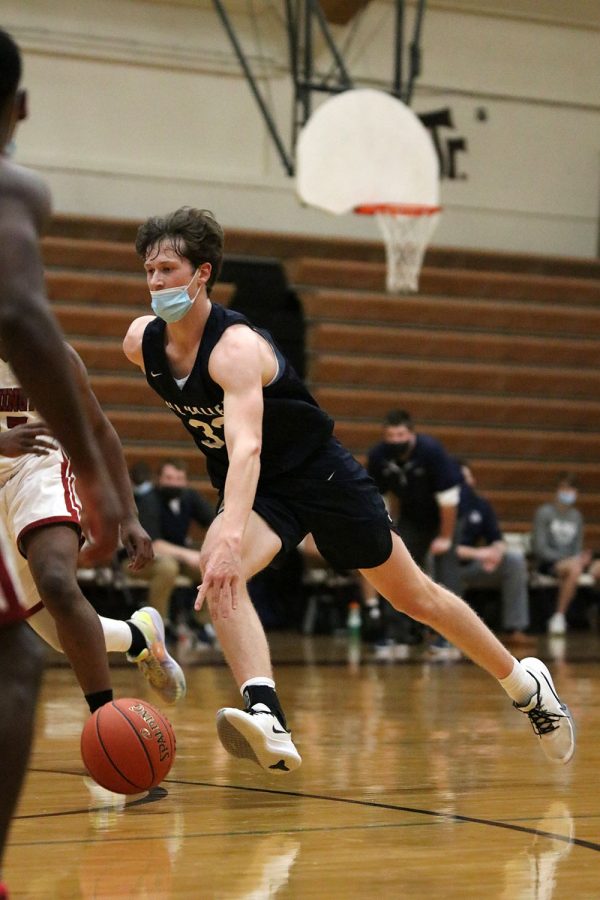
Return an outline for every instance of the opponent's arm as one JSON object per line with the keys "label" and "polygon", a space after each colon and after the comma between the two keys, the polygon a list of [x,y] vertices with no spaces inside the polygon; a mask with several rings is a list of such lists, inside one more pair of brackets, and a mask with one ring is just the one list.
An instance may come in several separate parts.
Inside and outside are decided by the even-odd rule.
{"label": "opponent's arm", "polygon": [[243,580],[241,553],[243,536],[255,497],[260,470],[260,457],[262,441],[263,395],[263,362],[258,342],[260,338],[247,327],[235,327],[227,330],[212,353],[209,368],[211,376],[224,389],[224,432],[229,461],[229,466],[224,489],[224,507],[218,541],[208,556],[201,552],[203,580],[198,597],[198,609],[207,595],[213,613],[227,615],[229,608],[237,605],[238,584]]}
{"label": "opponent's arm", "polygon": [[120,508],[90,426],[84,415],[59,328],[49,308],[44,290],[43,271],[38,242],[38,229],[49,213],[49,198],[41,182],[32,174],[20,172],[15,178],[12,190],[4,191],[0,211],[0,336],[5,356],[18,378],[24,390],[71,457],[74,470],[79,478],[81,498],[92,508],[89,523],[98,556],[109,554],[116,544]]}
{"label": "opponent's arm", "polygon": [[93,430],[94,435],[104,457],[109,463],[111,479],[121,502],[123,513],[119,524],[122,543],[126,548],[130,561],[130,569],[139,570],[153,557],[152,542],[149,536],[141,526],[121,443],[116,431],[101,408],[91,387],[87,371],[80,357],[72,347],[66,345],[82,401]]}

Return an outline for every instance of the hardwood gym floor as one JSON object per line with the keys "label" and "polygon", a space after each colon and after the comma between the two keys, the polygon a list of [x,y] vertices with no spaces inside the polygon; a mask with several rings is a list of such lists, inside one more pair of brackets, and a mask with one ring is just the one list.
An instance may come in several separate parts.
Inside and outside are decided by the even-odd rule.
{"label": "hardwood gym floor", "polygon": [[[178,759],[162,787],[126,805],[120,797],[89,788],[79,753],[79,737],[87,711],[69,668],[52,666],[47,669],[27,784],[11,833],[4,874],[14,898],[184,898],[252,900],[267,898],[487,898],[554,900],[600,897],[600,792],[598,788],[600,708],[596,692],[600,679],[600,637],[593,631],[553,642],[540,638],[538,654],[549,661],[561,696],[572,708],[579,731],[575,760],[565,768],[547,764],[525,717],[514,711],[501,689],[470,663],[373,663],[366,648],[361,659],[344,638],[272,634],[277,683],[304,763],[297,774],[270,777],[250,762],[229,758],[215,737],[214,714],[221,705],[239,705],[230,677],[218,657],[187,667],[188,696],[176,709],[166,709],[178,737]],[[133,666],[114,667],[115,695],[152,698]]]}

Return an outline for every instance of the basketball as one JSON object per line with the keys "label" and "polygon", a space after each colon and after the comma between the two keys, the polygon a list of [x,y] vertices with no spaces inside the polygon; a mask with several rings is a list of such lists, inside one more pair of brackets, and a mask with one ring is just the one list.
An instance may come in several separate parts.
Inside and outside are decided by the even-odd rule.
{"label": "basketball", "polygon": [[174,761],[176,749],[176,739],[170,722],[157,708],[142,700],[133,698],[122,698],[106,704],[96,711],[87,721],[81,734],[81,753],[83,761],[93,779],[101,786],[116,793],[135,794],[157,786],[168,774]]}

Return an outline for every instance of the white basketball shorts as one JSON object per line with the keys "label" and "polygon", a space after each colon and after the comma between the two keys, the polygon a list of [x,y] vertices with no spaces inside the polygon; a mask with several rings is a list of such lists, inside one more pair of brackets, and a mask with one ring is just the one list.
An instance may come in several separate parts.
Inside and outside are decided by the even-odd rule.
{"label": "white basketball shorts", "polygon": [[14,553],[1,521],[0,522],[0,628],[11,624],[25,618],[27,611],[24,595],[20,585]]}
{"label": "white basketball shorts", "polygon": [[30,530],[49,524],[68,523],[80,530],[81,505],[75,490],[75,479],[69,458],[59,448],[44,456],[28,455],[21,466],[0,488],[0,522],[5,528],[10,543],[17,551],[15,564],[24,597],[23,602],[31,614],[40,602],[24,553],[22,539]]}

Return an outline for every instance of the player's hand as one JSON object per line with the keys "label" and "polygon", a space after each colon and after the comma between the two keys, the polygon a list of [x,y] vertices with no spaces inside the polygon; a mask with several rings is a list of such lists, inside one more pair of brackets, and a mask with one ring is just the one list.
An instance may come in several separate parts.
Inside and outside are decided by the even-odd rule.
{"label": "player's hand", "polygon": [[129,560],[128,568],[133,571],[138,571],[144,568],[154,557],[154,553],[151,539],[145,530],[141,525],[137,516],[129,516],[120,523],[120,532],[121,540],[127,552]]}
{"label": "player's hand", "polygon": [[202,574],[202,582],[199,588],[194,608],[199,611],[206,599],[211,616],[214,620],[220,617],[226,618],[232,610],[237,609],[240,593],[240,587],[243,582],[241,555],[225,541],[219,541],[206,554],[202,551],[200,555],[200,567]]}
{"label": "player's hand", "polygon": [[101,462],[98,466],[77,475],[76,490],[83,507],[81,519],[82,528],[91,545],[80,554],[80,565],[91,566],[102,563],[113,556],[117,546],[119,534],[119,525],[123,518],[123,510],[110,478]]}
{"label": "player's hand", "polygon": [[44,456],[49,454],[57,446],[53,441],[43,439],[51,436],[51,432],[43,422],[26,422],[15,426],[0,434],[0,455],[7,457],[14,458],[29,454]]}

